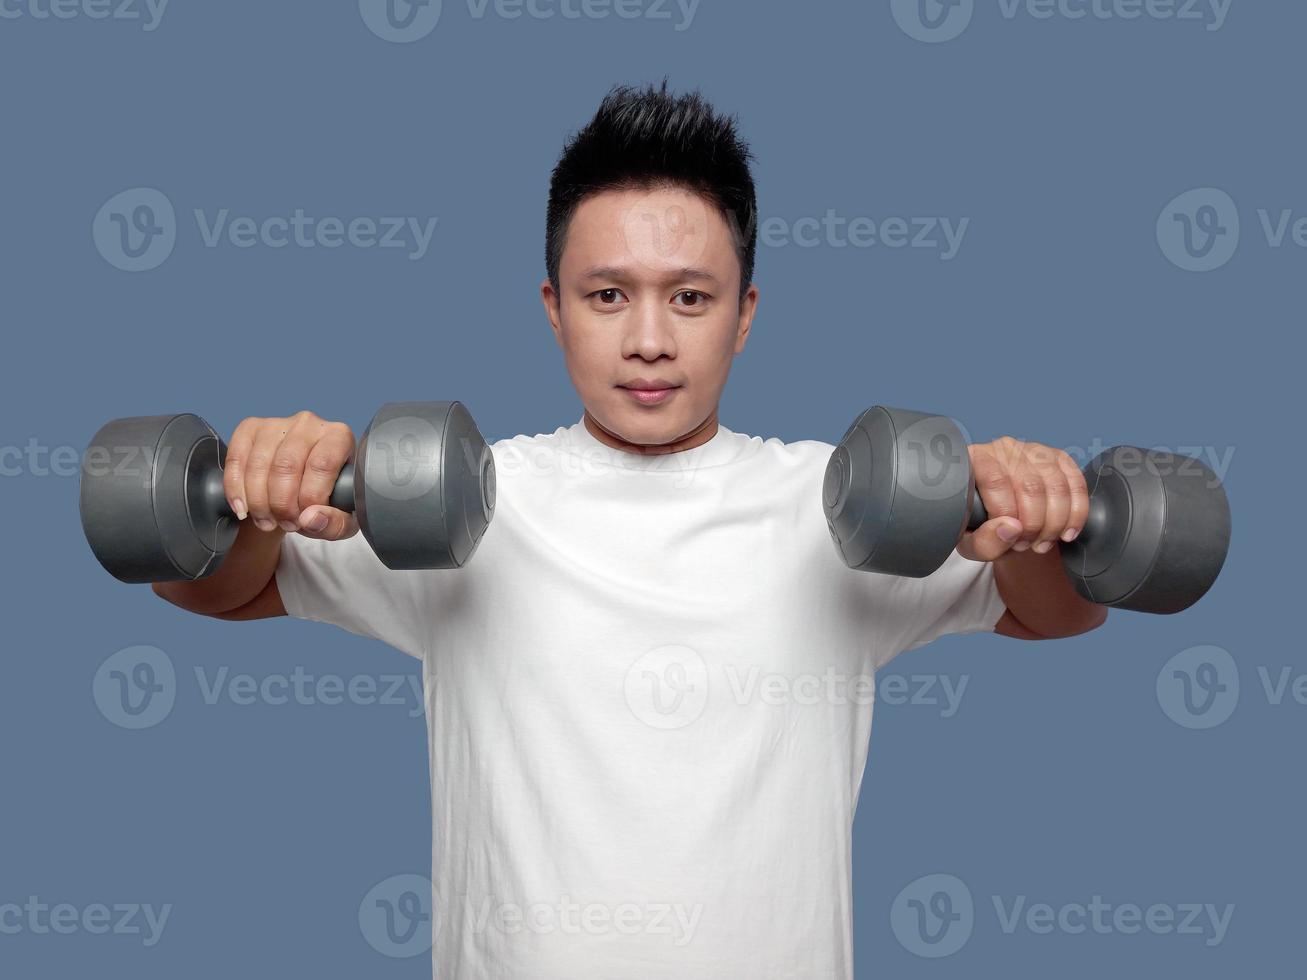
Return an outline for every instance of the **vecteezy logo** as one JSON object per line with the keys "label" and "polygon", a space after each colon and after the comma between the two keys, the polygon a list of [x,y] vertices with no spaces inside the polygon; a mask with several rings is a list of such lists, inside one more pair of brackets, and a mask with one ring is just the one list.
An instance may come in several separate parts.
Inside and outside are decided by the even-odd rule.
{"label": "vecteezy logo", "polygon": [[384,955],[395,958],[406,958],[422,954],[431,948],[433,939],[432,898],[432,882],[424,876],[412,874],[393,875],[372,887],[364,897],[359,908],[359,923],[363,936],[372,947]]}
{"label": "vecteezy logo", "polygon": [[92,697],[105,719],[125,729],[141,729],[151,727],[163,721],[172,710],[177,688],[174,667],[168,655],[159,648],[143,645],[125,648],[114,653],[101,664],[92,681]]}
{"label": "vecteezy logo", "polygon": [[954,954],[969,940],[974,926],[974,908],[971,892],[965,883],[955,876],[947,874],[929,874],[912,881],[899,892],[891,906],[891,929],[901,945],[912,954],[927,958],[938,958]]}
{"label": "vecteezy logo", "polygon": [[1216,646],[1203,645],[1187,648],[1168,660],[1159,671],[1156,683],[1157,699],[1164,713],[1177,724],[1190,729],[1207,729],[1221,724],[1229,718],[1237,705],[1239,697],[1239,678],[1236,663],[1228,651]]}
{"label": "vecteezy logo", "polygon": [[967,433],[951,419],[939,416],[927,416],[911,423],[903,430],[899,442],[903,451],[899,464],[902,468],[899,486],[913,496],[925,500],[944,500],[966,493],[971,472]]}
{"label": "vecteezy logo", "polygon": [[974,0],[891,0],[891,8],[894,19],[905,33],[916,40],[928,43],[937,43],[952,40],[958,36],[968,27],[974,12]]}
{"label": "vecteezy logo", "polygon": [[396,43],[407,43],[419,40],[431,33],[440,18],[443,0],[359,0],[359,11],[366,25],[375,35],[383,40]]}
{"label": "vecteezy logo", "polygon": [[708,675],[706,662],[698,652],[686,646],[668,645],[650,650],[639,658],[627,671],[624,688],[628,706],[636,718],[653,728],[661,730],[676,730],[690,725],[702,715],[708,700]]}
{"label": "vecteezy logo", "polygon": [[1162,212],[1157,221],[1157,240],[1164,255],[1176,266],[1189,272],[1208,272],[1220,268],[1229,262],[1238,247],[1240,235],[1240,221],[1236,204],[1227,192],[1213,188],[1200,188],[1183,193],[1170,202]]}
{"label": "vecteezy logo", "polygon": [[141,187],[124,191],[109,199],[101,208],[95,217],[92,230],[95,246],[104,259],[120,270],[131,272],[148,271],[161,265],[171,254],[176,242],[177,224],[173,206],[168,198],[156,189]]}
{"label": "vecteezy logo", "polygon": [[369,464],[364,475],[366,492],[391,500],[411,500],[427,495],[440,483],[442,437],[434,425],[419,417],[405,416],[387,419],[366,433],[366,456]]}

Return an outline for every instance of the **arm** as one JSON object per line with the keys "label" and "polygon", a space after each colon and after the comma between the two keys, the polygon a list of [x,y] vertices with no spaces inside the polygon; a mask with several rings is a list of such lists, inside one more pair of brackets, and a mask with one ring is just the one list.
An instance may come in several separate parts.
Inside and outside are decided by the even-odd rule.
{"label": "arm", "polygon": [[222,619],[239,620],[284,616],[286,612],[277,589],[275,574],[279,562],[281,543],[286,532],[279,528],[268,532],[260,531],[249,521],[244,521],[229,552],[218,570],[208,577],[193,581],[177,581],[154,583],[152,588],[156,595],[187,611]]}
{"label": "arm", "polygon": [[1080,533],[1088,514],[1088,489],[1080,469],[1069,455],[1051,447],[1004,437],[991,443],[969,446],[977,488],[991,520],[962,538],[957,550],[969,559],[992,562],[999,593],[1007,607],[994,632],[1020,639],[1054,639],[1091,631],[1106,621],[1108,608],[1080,597],[1065,574],[1059,552],[1059,542],[1070,542]]}
{"label": "arm", "polygon": [[999,634],[1020,639],[1053,639],[1085,633],[1102,625],[1107,619],[1108,607],[1090,602],[1076,593],[1062,566],[1060,556],[1056,549],[1040,555],[1031,551],[1008,552],[994,561],[994,572],[999,592],[1007,608],[993,631]]}

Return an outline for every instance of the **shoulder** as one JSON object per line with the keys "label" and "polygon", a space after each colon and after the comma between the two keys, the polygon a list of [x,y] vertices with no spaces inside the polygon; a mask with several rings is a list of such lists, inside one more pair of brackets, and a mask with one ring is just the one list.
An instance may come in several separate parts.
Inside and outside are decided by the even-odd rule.
{"label": "shoulder", "polygon": [[810,473],[815,470],[821,473],[835,448],[832,444],[818,440],[802,440],[787,442],[777,437],[741,436],[740,439],[750,439],[756,448],[752,458],[771,469],[793,471],[797,473]]}
{"label": "shoulder", "polygon": [[496,440],[489,443],[499,477],[538,470],[547,467],[547,462],[562,452],[565,444],[567,429],[561,426],[549,433],[521,434]]}

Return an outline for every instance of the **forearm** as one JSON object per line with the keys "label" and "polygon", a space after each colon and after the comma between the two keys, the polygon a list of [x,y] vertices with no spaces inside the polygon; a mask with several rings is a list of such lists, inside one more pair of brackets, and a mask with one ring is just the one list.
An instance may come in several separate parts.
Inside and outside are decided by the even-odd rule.
{"label": "forearm", "polygon": [[261,594],[275,574],[279,560],[282,541],[286,532],[280,529],[261,531],[248,520],[242,522],[231,549],[216,572],[200,580],[155,583],[152,588],[155,593],[171,603],[189,611],[204,615],[216,615],[240,608]]}
{"label": "forearm", "polygon": [[[1107,619],[1108,607],[1085,600],[1074,588],[1063,567],[1058,546],[1046,553],[1038,554],[1031,550],[1007,552],[993,562],[996,584],[1007,609],[997,631],[1022,638],[1060,638],[1087,632],[1100,626]],[[1010,616],[1021,629],[1009,628],[1014,624],[1004,622]]]}

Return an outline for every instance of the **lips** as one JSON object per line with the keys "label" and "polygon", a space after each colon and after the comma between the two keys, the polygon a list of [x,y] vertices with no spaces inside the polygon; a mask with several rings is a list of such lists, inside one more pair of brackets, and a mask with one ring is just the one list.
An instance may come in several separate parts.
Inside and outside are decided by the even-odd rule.
{"label": "lips", "polygon": [[638,391],[657,391],[679,387],[679,385],[666,381],[639,378],[618,386],[629,390]]}
{"label": "lips", "polygon": [[631,398],[640,404],[650,406],[660,404],[673,396],[675,391],[680,387],[669,382],[650,379],[636,379],[618,387],[622,390],[626,390]]}

